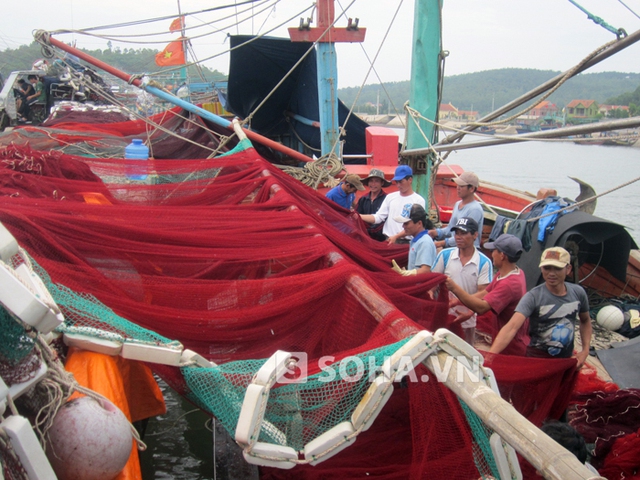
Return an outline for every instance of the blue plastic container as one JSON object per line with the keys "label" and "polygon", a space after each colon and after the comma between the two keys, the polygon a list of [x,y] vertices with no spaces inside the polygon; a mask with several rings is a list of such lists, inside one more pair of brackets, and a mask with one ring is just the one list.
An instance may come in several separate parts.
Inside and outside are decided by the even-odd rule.
{"label": "blue plastic container", "polygon": [[[133,139],[131,144],[125,147],[125,159],[131,159],[147,161],[149,157],[149,148],[143,144],[141,139]],[[125,171],[127,177],[133,180],[144,180],[147,178],[148,164],[144,163],[139,165],[127,165]]]}

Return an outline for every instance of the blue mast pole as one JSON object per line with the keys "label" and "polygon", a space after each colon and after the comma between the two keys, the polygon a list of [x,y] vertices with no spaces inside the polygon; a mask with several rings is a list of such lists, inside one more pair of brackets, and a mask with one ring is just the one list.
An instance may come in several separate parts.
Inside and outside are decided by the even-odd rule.
{"label": "blue mast pole", "polygon": [[337,57],[335,47],[336,42],[363,42],[367,29],[358,27],[358,19],[354,22],[350,18],[348,28],[337,28],[332,26],[335,18],[334,0],[317,0],[317,27],[309,27],[310,19],[306,22],[302,19],[299,27],[289,28],[289,34],[292,41],[318,42],[316,46],[319,113],[319,117],[321,137],[321,150],[322,156],[330,153],[340,156],[339,139],[338,96]]}
{"label": "blue mast pole", "polygon": [[337,59],[334,43],[319,43],[317,46],[317,71],[318,93],[320,130],[321,134],[321,152],[323,156],[330,153],[340,157],[339,138],[338,104],[337,89]]}

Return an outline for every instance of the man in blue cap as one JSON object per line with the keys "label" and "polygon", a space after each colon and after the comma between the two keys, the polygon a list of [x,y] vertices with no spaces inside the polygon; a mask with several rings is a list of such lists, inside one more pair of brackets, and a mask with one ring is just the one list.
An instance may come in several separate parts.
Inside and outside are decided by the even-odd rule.
{"label": "man in blue cap", "polygon": [[[404,231],[402,224],[393,220],[396,217],[410,217],[411,208],[414,204],[418,204],[424,208],[426,204],[425,199],[420,195],[413,191],[412,185],[413,179],[413,173],[411,168],[407,165],[401,165],[396,168],[394,176],[392,180],[396,183],[399,191],[388,194],[379,210],[374,214],[360,215],[363,221],[370,224],[376,224],[384,222],[383,233],[386,237],[395,240],[398,234]],[[409,238],[402,243],[407,243],[411,240]]]}

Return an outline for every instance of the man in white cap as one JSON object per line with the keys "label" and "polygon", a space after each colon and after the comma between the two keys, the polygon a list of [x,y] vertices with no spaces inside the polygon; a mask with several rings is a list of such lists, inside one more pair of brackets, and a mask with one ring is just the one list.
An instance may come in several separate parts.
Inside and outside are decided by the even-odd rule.
{"label": "man in white cap", "polygon": [[482,206],[475,198],[475,192],[477,191],[479,184],[478,176],[472,172],[463,172],[460,176],[453,179],[457,186],[457,195],[462,199],[455,203],[450,221],[447,226],[443,228],[433,229],[429,231],[430,236],[435,240],[436,247],[441,248],[455,247],[456,243],[452,233],[452,228],[457,222],[459,218],[466,217],[472,218],[478,223],[479,229],[479,235],[475,242],[476,247],[479,247],[483,229],[484,215]]}
{"label": "man in white cap", "polygon": [[407,269],[401,269],[393,259],[392,262],[392,269],[403,276],[410,276],[430,272],[436,256],[436,249],[432,239],[428,234],[427,228],[432,227],[431,221],[427,219],[427,215],[425,210],[420,204],[414,204],[411,209],[407,217],[402,216],[393,218],[395,221],[402,224],[405,232],[412,237],[410,244]]}
{"label": "man in white cap", "polygon": [[[460,301],[464,305],[478,314],[482,315],[490,311],[495,314],[496,322],[491,333],[495,335],[512,317],[519,302],[526,292],[526,279],[524,273],[516,264],[523,252],[521,240],[511,234],[502,234],[493,242],[484,243],[485,248],[490,250],[493,263],[497,270],[497,274],[485,290],[472,295],[467,292],[449,277],[447,281],[447,287]],[[503,351],[504,354],[524,356],[530,339],[527,334],[528,326],[526,321],[516,333],[515,337]]]}
{"label": "man in white cap", "polygon": [[575,355],[578,369],[582,366],[588,357],[592,333],[588,298],[582,286],[564,281],[571,270],[571,256],[565,249],[560,247],[553,247],[543,251],[540,263],[544,283],[535,287],[525,294],[517,306],[514,315],[500,331],[492,345],[489,353],[501,353],[514,337],[528,317],[530,342],[526,352],[527,356],[543,358],[569,358],[573,356],[575,326],[578,321],[582,346],[582,350]]}
{"label": "man in white cap", "polygon": [[[391,186],[391,183],[385,179],[384,172],[378,169],[372,168],[367,178],[363,179],[362,183],[369,188],[370,192],[360,197],[355,210],[360,214],[374,214],[378,212],[387,194],[382,188]],[[368,225],[367,230],[370,236],[375,240],[382,241],[386,240],[386,236],[382,234],[383,223]]]}
{"label": "man in white cap", "polygon": [[327,192],[325,196],[339,205],[347,209],[353,208],[355,201],[355,191],[364,191],[365,189],[358,175],[354,174],[346,174],[341,183]]}
{"label": "man in white cap", "polygon": [[[474,243],[478,236],[478,223],[472,218],[462,216],[452,228],[457,248],[445,248],[439,252],[431,272],[443,273],[449,277],[465,291],[470,294],[485,290],[486,286],[492,281],[493,273],[493,267],[490,259],[476,248]],[[455,321],[462,327],[465,341],[473,346],[475,338],[476,316],[473,310],[459,314]]]}
{"label": "man in white cap", "polygon": [[[394,176],[392,180],[397,183],[398,191],[387,195],[380,208],[375,214],[361,215],[362,220],[369,224],[376,224],[384,222],[383,233],[386,237],[393,237],[403,231],[402,224],[393,220],[394,217],[409,217],[410,210],[413,204],[418,204],[425,208],[426,203],[424,198],[420,195],[414,192],[412,187],[413,177],[412,169],[407,165],[401,165],[396,168]],[[408,243],[410,239],[407,239],[405,243]]]}

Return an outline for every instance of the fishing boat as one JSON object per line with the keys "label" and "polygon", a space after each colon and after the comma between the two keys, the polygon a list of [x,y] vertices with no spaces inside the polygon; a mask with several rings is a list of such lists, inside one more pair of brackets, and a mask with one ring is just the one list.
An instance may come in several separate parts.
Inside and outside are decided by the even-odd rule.
{"label": "fishing boat", "polygon": [[[273,156],[311,164],[310,159],[300,152],[232,122],[222,122],[200,107],[176,101],[179,107],[146,120],[108,124],[58,124],[49,128],[23,127],[0,136],[3,173],[0,220],[8,231],[6,265],[15,271],[23,264],[40,278],[65,320],[55,328],[58,349],[91,350],[129,365],[144,364],[188,400],[215,418],[240,448],[228,452],[259,468],[263,478],[357,478],[366,476],[456,478],[533,478],[537,469],[548,478],[591,478],[592,473],[536,428],[547,418],[560,417],[579,377],[572,359],[552,361],[499,356],[486,363],[480,353],[449,330],[448,299],[442,274],[409,280],[389,270],[391,259],[406,261],[406,247],[382,245],[368,238],[360,220],[273,165]],[[566,227],[559,221],[554,241],[590,243],[592,233],[581,227],[584,222],[608,233],[593,244],[600,249],[576,257],[591,270],[627,264],[635,244],[623,227],[591,218]],[[365,176],[373,164],[390,175],[397,166],[397,137],[376,127],[365,130],[366,164],[341,165],[336,177],[345,171]],[[520,215],[536,198],[483,181],[480,194],[493,209],[486,215]],[[413,166],[422,189],[430,184],[431,165],[426,155],[437,142],[417,128],[404,153]],[[434,208],[444,222],[453,200],[452,178],[462,170],[451,165],[435,171]],[[146,161],[122,159],[122,151],[133,137],[145,137],[154,157]],[[125,387],[131,422],[156,414],[162,407],[133,398]],[[423,2],[415,18],[439,21],[439,2]],[[335,128],[325,129],[319,143],[334,151]],[[335,18],[319,7],[318,25],[332,29]],[[171,95],[138,78],[131,83],[174,100]],[[438,55],[442,48],[436,48],[428,63],[436,66],[428,75],[438,79]],[[412,109],[435,112],[437,102],[423,108],[417,99]],[[448,149],[456,139],[449,138],[436,148]],[[68,48],[51,37],[48,46]],[[17,244],[25,251],[16,260]],[[313,35],[304,25],[300,35]],[[618,252],[613,260],[602,252]],[[170,133],[181,131],[180,142]]]}

